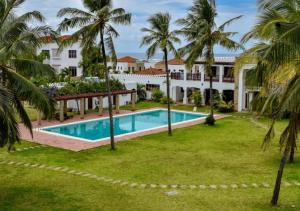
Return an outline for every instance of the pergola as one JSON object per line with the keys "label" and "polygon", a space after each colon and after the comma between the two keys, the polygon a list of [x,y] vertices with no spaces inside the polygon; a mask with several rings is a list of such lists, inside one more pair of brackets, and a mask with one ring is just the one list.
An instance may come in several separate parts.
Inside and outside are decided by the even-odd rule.
{"label": "pergola", "polygon": [[[60,112],[59,118],[62,123],[64,120],[64,114],[66,110],[67,106],[67,101],[70,100],[80,100],[80,115],[82,120],[84,118],[85,110],[85,99],[95,98],[97,97],[99,101],[99,115],[102,116],[103,114],[103,99],[108,96],[108,93],[86,93],[82,94],[64,96],[59,96],[54,98],[58,103],[59,101],[59,114]],[[136,105],[135,105],[137,97],[137,95],[136,90],[122,90],[120,91],[115,91],[111,92],[111,97],[116,97],[115,104],[116,113],[119,113],[120,109],[120,95],[124,95],[131,94],[132,111],[136,110]]]}

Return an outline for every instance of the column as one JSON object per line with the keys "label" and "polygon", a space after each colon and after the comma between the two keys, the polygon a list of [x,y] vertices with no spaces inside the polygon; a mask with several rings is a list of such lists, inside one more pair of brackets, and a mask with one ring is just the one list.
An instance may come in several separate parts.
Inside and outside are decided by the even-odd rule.
{"label": "column", "polygon": [[116,105],[116,113],[119,114],[120,112],[120,95],[116,95],[116,103],[115,101]]}
{"label": "column", "polygon": [[99,112],[99,116],[102,116],[103,114],[103,96],[100,96],[98,99],[99,103],[98,104]]}
{"label": "column", "polygon": [[184,90],[183,104],[187,105],[188,104],[188,100],[187,93],[188,88],[186,87]]}
{"label": "column", "polygon": [[42,115],[41,111],[37,111],[37,114],[38,126],[41,126],[42,124],[41,119],[42,121]]}
{"label": "column", "polygon": [[223,66],[219,66],[219,82],[222,83],[223,81],[224,70],[224,66],[222,65]]}
{"label": "column", "polygon": [[131,94],[132,107],[132,111],[135,111],[136,109],[136,92],[135,92]]}
{"label": "column", "polygon": [[206,98],[205,93],[205,88],[204,90],[200,90],[202,97],[202,105],[206,106],[205,105],[205,96]]}
{"label": "column", "polygon": [[84,119],[85,107],[85,100],[86,99],[82,98],[80,100],[80,118],[83,119]]}
{"label": "column", "polygon": [[64,113],[67,113],[67,101],[65,99],[64,104]]}
{"label": "column", "polygon": [[64,101],[60,101],[60,115],[59,116],[60,122],[63,122],[64,120]]}

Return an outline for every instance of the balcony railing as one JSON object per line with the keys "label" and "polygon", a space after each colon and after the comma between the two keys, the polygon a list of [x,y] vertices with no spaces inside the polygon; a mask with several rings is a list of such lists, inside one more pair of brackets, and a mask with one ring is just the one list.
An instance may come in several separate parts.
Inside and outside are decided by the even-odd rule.
{"label": "balcony railing", "polygon": [[171,73],[171,79],[174,80],[184,80],[184,74],[182,73]]}
{"label": "balcony railing", "polygon": [[235,79],[234,81],[234,77],[223,76],[223,82],[228,83],[234,83]]}
{"label": "balcony railing", "polygon": [[187,73],[186,77],[187,75],[187,80],[194,81],[201,81],[201,74],[199,73],[193,73],[195,74],[191,73]]}
{"label": "balcony railing", "polygon": [[[217,76],[213,76],[212,80],[214,81],[212,82],[219,82],[219,75],[215,75]],[[205,81],[210,81],[210,77],[206,75],[205,76]]]}

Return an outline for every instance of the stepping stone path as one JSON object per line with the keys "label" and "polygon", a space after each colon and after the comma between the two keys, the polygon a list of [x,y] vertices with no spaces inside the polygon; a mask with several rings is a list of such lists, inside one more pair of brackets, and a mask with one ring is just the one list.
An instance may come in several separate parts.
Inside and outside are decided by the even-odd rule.
{"label": "stepping stone path", "polygon": [[[5,165],[12,165],[16,166],[40,169],[51,170],[57,172],[63,172],[70,175],[84,177],[89,178],[94,180],[106,182],[112,185],[118,184],[121,186],[125,186],[133,188],[138,188],[145,189],[146,187],[162,189],[170,189],[170,190],[179,188],[182,189],[190,189],[194,190],[198,188],[202,190],[209,189],[213,190],[233,188],[231,189],[263,188],[270,188],[270,184],[265,182],[260,185],[256,183],[248,184],[243,183],[240,185],[235,184],[227,185],[224,184],[220,185],[213,184],[211,185],[186,185],[188,184],[181,185],[175,184],[171,185],[161,184],[141,184],[132,182],[128,182],[119,180],[114,180],[110,178],[102,177],[85,172],[82,172],[70,169],[68,167],[54,166],[46,166],[45,164],[29,163],[15,161],[11,161],[1,160],[0,164]],[[295,181],[289,182],[285,182],[281,183],[287,187],[300,187],[300,181]],[[165,193],[169,196],[174,196],[179,193],[175,190],[171,191]]]}
{"label": "stepping stone path", "polygon": [[35,146],[28,147],[22,148],[18,148],[14,151],[10,152],[12,153],[21,152],[29,150],[41,148],[45,148],[49,146],[43,145],[37,145]]}

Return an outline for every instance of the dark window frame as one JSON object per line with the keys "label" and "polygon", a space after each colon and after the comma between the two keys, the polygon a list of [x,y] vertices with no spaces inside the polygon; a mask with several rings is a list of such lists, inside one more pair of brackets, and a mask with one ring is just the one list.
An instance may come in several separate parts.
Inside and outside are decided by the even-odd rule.
{"label": "dark window frame", "polygon": [[68,51],[69,55],[69,59],[70,58],[74,59],[77,58],[77,50],[70,50]]}

